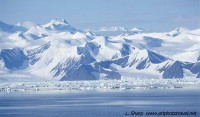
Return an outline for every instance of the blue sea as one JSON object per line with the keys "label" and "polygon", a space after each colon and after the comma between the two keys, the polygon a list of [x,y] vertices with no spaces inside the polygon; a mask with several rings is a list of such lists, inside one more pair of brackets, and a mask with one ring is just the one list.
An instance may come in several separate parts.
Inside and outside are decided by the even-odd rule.
{"label": "blue sea", "polygon": [[[174,117],[178,116],[183,117],[200,117],[200,90],[194,89],[182,90],[184,89],[151,89],[149,90],[143,90],[103,91],[78,91],[62,93],[0,93],[0,117],[155,117],[164,117],[161,113],[169,114],[164,116],[166,117]],[[193,115],[170,115],[169,113],[177,114],[184,113]],[[147,115],[150,113],[158,113],[161,115]]]}

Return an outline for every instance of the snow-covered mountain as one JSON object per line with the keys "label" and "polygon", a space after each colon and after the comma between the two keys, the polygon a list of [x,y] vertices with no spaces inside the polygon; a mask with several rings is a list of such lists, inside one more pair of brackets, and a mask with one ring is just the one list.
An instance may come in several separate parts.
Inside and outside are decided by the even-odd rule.
{"label": "snow-covered mountain", "polygon": [[12,33],[18,31],[24,31],[27,29],[21,26],[16,26],[4,23],[5,22],[0,21],[0,31],[3,32]]}
{"label": "snow-covered mountain", "polygon": [[[135,78],[180,78],[191,77],[200,78],[200,37],[199,30],[192,30],[181,28],[176,29],[170,32],[158,33],[145,33],[141,30],[137,29],[133,29],[132,31],[126,30],[123,34],[116,36],[107,36],[97,35],[91,32],[82,31],[75,28],[68,24],[66,20],[55,19],[46,24],[34,26],[26,30],[19,30],[10,25],[2,25],[0,35],[1,40],[0,43],[0,73],[5,80],[8,74],[28,74],[50,80],[87,80],[110,79]],[[6,34],[4,30],[11,29],[8,27],[13,27],[12,31],[8,31]]]}
{"label": "snow-covered mountain", "polygon": [[64,19],[59,20],[61,19],[54,19],[56,20],[52,20],[48,23],[44,25],[42,25],[43,28],[47,30],[54,31],[67,31],[73,33],[77,31],[75,28],[68,24],[68,22]]}
{"label": "snow-covered mountain", "polygon": [[177,28],[167,34],[169,36],[175,37],[176,36],[180,35],[181,33],[185,33],[189,32],[189,29],[183,28],[184,27],[180,27],[178,28]]}
{"label": "snow-covered mountain", "polygon": [[136,34],[142,32],[146,32],[149,30],[145,30],[141,28],[135,28],[129,29],[125,27],[118,26],[115,26],[111,27],[102,27],[94,29],[88,29],[85,31],[91,31],[101,35],[113,36],[122,35],[126,35],[128,34],[129,36],[129,33],[134,34]]}
{"label": "snow-covered mountain", "polygon": [[134,32],[143,32],[145,30],[141,28],[133,28],[129,31]]}

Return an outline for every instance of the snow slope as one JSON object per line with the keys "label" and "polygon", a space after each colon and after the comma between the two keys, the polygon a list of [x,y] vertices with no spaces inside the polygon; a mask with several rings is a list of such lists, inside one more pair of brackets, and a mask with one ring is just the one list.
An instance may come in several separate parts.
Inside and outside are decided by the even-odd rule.
{"label": "snow slope", "polygon": [[[199,67],[200,53],[200,39],[199,30],[191,30],[183,28],[178,28],[170,32],[156,33],[147,33],[135,28],[130,31],[126,29],[121,35],[108,37],[108,36],[97,35],[91,32],[87,32],[76,29],[69,24],[63,19],[55,19],[44,25],[37,25],[25,30],[19,30],[14,26],[3,23],[1,23],[0,39],[0,74],[4,76],[4,79],[11,74],[17,74],[21,76],[24,74],[36,77],[48,80],[89,80],[110,79],[135,78],[184,78],[189,77],[200,78],[200,65]],[[118,27],[114,30],[114,31],[118,30]],[[13,30],[6,30],[11,29]]]}

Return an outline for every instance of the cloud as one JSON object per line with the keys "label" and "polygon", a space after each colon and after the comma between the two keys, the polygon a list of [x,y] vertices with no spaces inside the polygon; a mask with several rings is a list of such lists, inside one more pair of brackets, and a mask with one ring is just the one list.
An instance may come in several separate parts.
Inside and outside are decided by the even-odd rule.
{"label": "cloud", "polygon": [[23,22],[17,23],[17,26],[22,26],[28,29],[32,27],[36,26],[36,24],[32,22],[28,21]]}

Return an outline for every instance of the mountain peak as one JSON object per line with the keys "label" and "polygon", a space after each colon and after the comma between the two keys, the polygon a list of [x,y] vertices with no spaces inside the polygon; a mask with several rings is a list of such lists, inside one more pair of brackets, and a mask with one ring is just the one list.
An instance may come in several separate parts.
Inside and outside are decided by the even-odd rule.
{"label": "mountain peak", "polygon": [[189,31],[189,29],[182,27],[180,27],[175,29],[172,31],[181,32],[185,32]]}
{"label": "mountain peak", "polygon": [[140,32],[145,31],[143,29],[139,28],[133,28],[129,31],[136,32]]}
{"label": "mountain peak", "polygon": [[129,36],[137,34],[139,34],[139,32],[137,30],[136,32],[130,31],[127,29],[126,31],[119,35],[119,36],[123,37],[124,36]]}
{"label": "mountain peak", "polygon": [[54,19],[49,22],[50,23],[45,24],[45,28],[46,27],[53,25],[69,25],[67,21],[64,19]]}
{"label": "mountain peak", "polygon": [[68,24],[68,22],[64,19],[54,19],[50,21],[50,23],[55,24]]}
{"label": "mountain peak", "polygon": [[63,31],[76,32],[77,30],[75,28],[68,24],[68,22],[64,19],[56,19],[52,20],[48,23],[42,26],[46,29],[49,30],[51,30]]}
{"label": "mountain peak", "polygon": [[175,37],[182,33],[188,32],[189,30],[189,29],[181,27],[177,28],[167,34],[169,36]]}

